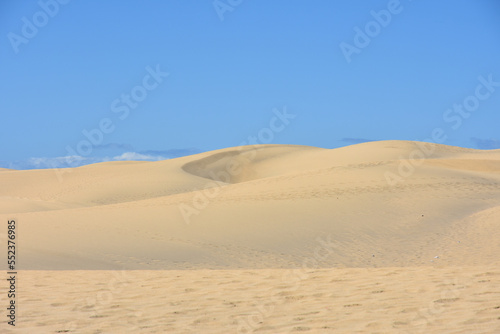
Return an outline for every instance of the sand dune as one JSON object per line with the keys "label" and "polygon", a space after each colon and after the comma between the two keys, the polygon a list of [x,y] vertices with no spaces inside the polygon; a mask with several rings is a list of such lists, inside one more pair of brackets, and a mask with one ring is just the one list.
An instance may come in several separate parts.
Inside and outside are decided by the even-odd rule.
{"label": "sand dune", "polygon": [[[488,333],[500,323],[500,311],[493,305],[499,291],[498,273],[494,270],[500,261],[500,150],[482,151],[434,144],[402,141],[382,141],[331,149],[289,145],[263,145],[224,149],[176,159],[154,162],[112,162],[61,170],[0,171],[0,214],[3,220],[15,218],[18,222],[19,264],[28,282],[35,284],[36,277],[57,277],[62,291],[70,286],[75,276],[90,277],[92,272],[78,270],[119,269],[137,278],[148,297],[147,301],[127,289],[119,293],[116,309],[110,304],[103,311],[111,321],[107,333],[120,326],[123,307],[133,308],[132,303],[143,303],[153,327],[148,327],[139,319],[143,333],[170,329],[174,332],[220,332],[221,326],[235,332],[239,325],[236,319],[250,315],[255,304],[279,294],[280,284],[275,278],[294,268],[308,268],[317,279],[301,279],[301,288],[279,298],[296,306],[284,306],[250,330],[272,333],[296,331],[329,332],[413,332],[409,313],[438,303],[442,312],[432,317],[437,323],[421,332],[445,332],[450,321],[458,328],[452,333]],[[482,285],[471,279],[457,302],[436,295],[442,287],[438,272],[451,279],[460,273],[470,278],[493,271],[494,278]],[[57,299],[63,295],[52,297],[57,316],[48,311],[46,329],[63,330],[58,323],[74,312],[94,327],[106,323],[105,318],[88,318],[77,305]],[[199,291],[184,301],[181,296],[172,297],[169,310],[180,314],[163,321],[160,295],[168,294],[168,284],[176,274],[187,279],[174,285],[179,289]],[[30,284],[25,291],[26,326],[36,326],[40,314],[28,307],[39,303]],[[230,283],[234,275],[234,290],[228,298],[221,297],[226,276]],[[82,283],[82,294],[98,291],[97,282]],[[335,275],[352,275],[352,281],[332,283]],[[194,300],[205,300],[207,311],[195,311]],[[243,303],[229,313],[224,311],[231,300]],[[408,288],[390,288],[403,279],[411,283]],[[250,285],[248,297],[238,296],[239,290]],[[413,302],[407,301],[421,292],[428,294]],[[199,275],[206,275],[208,282],[194,282]],[[99,272],[100,282],[113,272]],[[352,291],[339,296],[330,289]],[[378,289],[385,291],[381,296],[370,292]],[[188,324],[193,331],[179,330]],[[149,292],[157,289],[160,294],[156,297]],[[306,308],[318,313],[303,314]],[[63,273],[46,270],[66,269]],[[384,309],[392,315],[381,316]],[[433,282],[420,283],[427,278]]]}
{"label": "sand dune", "polygon": [[[27,269],[124,269],[286,268],[296,266],[314,254],[320,237],[335,245],[336,252],[322,262],[322,267],[364,267],[428,265],[433,258],[459,241],[461,249],[467,249],[472,242],[466,227],[479,212],[499,206],[500,193],[500,151],[479,151],[425,143],[433,154],[415,164],[412,173],[400,174],[397,168],[423,143],[387,141],[361,144],[333,150],[291,145],[268,145],[227,149],[159,162],[102,163],[72,169],[62,174],[62,183],[57,176],[62,171],[46,170],[12,171],[0,174],[0,207],[4,213],[19,219],[24,247],[23,267]],[[451,254],[438,260],[442,265],[463,263],[463,257]],[[393,186],[387,182],[388,171],[402,179]],[[479,255],[473,260],[480,264],[491,264]],[[65,264],[67,258],[74,258],[69,267]]]}

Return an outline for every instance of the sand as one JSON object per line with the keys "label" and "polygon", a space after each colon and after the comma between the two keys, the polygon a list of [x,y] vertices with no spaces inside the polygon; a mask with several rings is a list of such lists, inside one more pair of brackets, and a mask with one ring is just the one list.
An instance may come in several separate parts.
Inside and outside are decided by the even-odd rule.
{"label": "sand", "polygon": [[[16,219],[18,238],[18,314],[16,332],[133,333],[285,333],[299,331],[330,333],[500,333],[500,231],[500,150],[482,151],[434,144],[403,141],[380,141],[333,149],[288,145],[262,145],[226,149],[158,162],[111,162],[60,170],[0,171],[0,218],[6,225],[0,236],[5,245],[8,219]],[[1,332],[15,332],[4,322],[0,326]],[[0,292],[1,299],[7,303],[6,283]],[[2,261],[0,269],[6,270],[6,261]]]}

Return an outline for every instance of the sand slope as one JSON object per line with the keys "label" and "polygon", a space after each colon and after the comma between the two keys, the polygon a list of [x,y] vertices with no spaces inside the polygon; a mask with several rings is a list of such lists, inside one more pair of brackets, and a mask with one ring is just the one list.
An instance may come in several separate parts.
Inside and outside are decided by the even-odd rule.
{"label": "sand slope", "polygon": [[[320,267],[366,267],[475,264],[490,265],[500,250],[500,245],[492,240],[500,235],[497,220],[500,204],[500,150],[480,151],[440,145],[398,141],[366,143],[332,150],[293,145],[262,145],[255,147],[230,148],[166,161],[103,163],[65,170],[3,171],[0,175],[0,207],[3,219],[14,218],[18,220],[22,257],[19,265],[24,269],[142,269],[283,268],[300,266],[326,244],[330,252],[320,260]],[[421,160],[418,152],[433,152]],[[398,182],[391,182],[396,175]]]}
{"label": "sand slope", "polygon": [[[367,143],[331,150],[304,146],[270,145],[224,149],[171,160],[152,162],[113,162],[60,170],[0,171],[0,220],[17,220],[18,322],[15,331],[5,323],[0,324],[2,333],[323,333],[500,333],[500,225],[500,150],[482,151],[417,142],[385,141]],[[7,284],[0,285],[1,300],[7,297]],[[6,227],[0,234],[2,245],[6,243]]]}

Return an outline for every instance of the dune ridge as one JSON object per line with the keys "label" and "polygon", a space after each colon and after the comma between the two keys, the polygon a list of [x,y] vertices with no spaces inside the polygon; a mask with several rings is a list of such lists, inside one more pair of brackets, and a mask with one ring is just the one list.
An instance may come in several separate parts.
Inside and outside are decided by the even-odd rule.
{"label": "dune ridge", "polygon": [[[483,151],[426,143],[403,141],[381,141],[334,149],[289,145],[265,145],[230,148],[169,160],[153,162],[109,162],[63,170],[0,171],[0,217],[17,220],[18,269],[18,326],[14,329],[1,327],[1,333],[286,333],[500,333],[500,260],[500,150]],[[7,285],[0,286],[0,296],[7,296]],[[3,244],[7,234],[0,233]]]}
{"label": "dune ridge", "polygon": [[[497,231],[492,227],[489,235],[474,234],[474,241],[467,229],[473,219],[494,227],[495,222],[479,213],[498,208],[500,193],[500,150],[483,151],[426,143],[403,141],[380,141],[333,149],[291,145],[263,145],[224,149],[165,161],[142,162],[103,163],[75,168],[63,175],[61,181],[54,170],[9,171],[0,174],[0,209],[5,218],[14,217],[19,220],[25,247],[23,265],[25,269],[149,269],[286,268],[300,266],[304,260],[311,257],[318,245],[318,238],[328,239],[338,249],[321,263],[321,267],[369,267],[419,265],[457,265],[463,262],[490,264],[482,255],[469,260],[457,255],[440,256],[440,250],[459,243],[461,248],[493,244],[487,239]],[[417,162],[409,175],[401,175],[399,168],[416,152],[424,150],[433,152]],[[392,186],[387,180],[388,171],[404,180]]]}

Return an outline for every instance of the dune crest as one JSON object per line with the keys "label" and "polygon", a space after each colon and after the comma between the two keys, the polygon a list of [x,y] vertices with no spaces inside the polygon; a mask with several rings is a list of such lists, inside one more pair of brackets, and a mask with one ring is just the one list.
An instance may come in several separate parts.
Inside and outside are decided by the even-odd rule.
{"label": "dune crest", "polygon": [[[496,212],[500,197],[500,150],[481,151],[434,144],[402,141],[383,141],[366,143],[335,149],[288,145],[263,145],[224,149],[165,161],[146,162],[103,163],[71,169],[59,182],[54,170],[12,171],[0,174],[0,211],[5,218],[14,217],[19,220],[25,247],[23,265],[28,269],[114,269],[288,268],[301,266],[319,251],[329,253],[318,262],[318,267],[380,267],[389,266],[456,265],[463,262],[490,264],[498,247],[488,239],[497,229],[497,223],[482,212]],[[433,152],[419,161],[408,175],[400,174],[401,167],[416,150]],[[401,183],[390,185],[385,177],[388,172],[401,176]],[[473,233],[469,227],[487,224],[491,233]],[[457,249],[444,256],[444,249]]]}
{"label": "dune crest", "polygon": [[[499,298],[500,271],[500,150],[484,151],[408,141],[382,141],[331,149],[289,145],[261,145],[226,149],[158,162],[110,162],[63,170],[61,183],[56,170],[0,171],[0,215],[3,220],[16,219],[18,256],[20,327],[6,332],[96,332],[151,333],[163,332],[238,333],[342,332],[355,333],[450,333],[497,333],[500,327]],[[390,183],[387,175],[398,180]]]}

